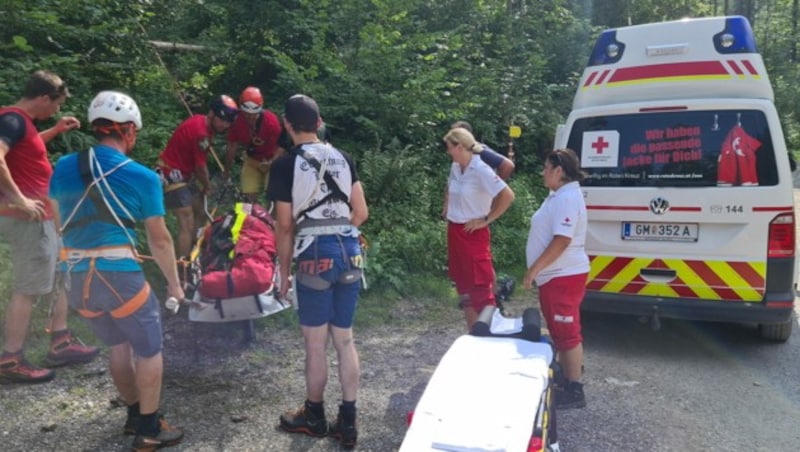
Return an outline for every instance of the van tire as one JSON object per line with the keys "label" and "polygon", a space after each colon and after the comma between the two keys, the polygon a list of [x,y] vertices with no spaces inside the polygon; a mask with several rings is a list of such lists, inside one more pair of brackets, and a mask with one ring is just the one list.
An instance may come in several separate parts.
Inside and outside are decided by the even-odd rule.
{"label": "van tire", "polygon": [[762,338],[767,340],[779,342],[786,342],[790,337],[793,327],[794,319],[791,318],[785,322],[773,324],[759,324],[759,333]]}

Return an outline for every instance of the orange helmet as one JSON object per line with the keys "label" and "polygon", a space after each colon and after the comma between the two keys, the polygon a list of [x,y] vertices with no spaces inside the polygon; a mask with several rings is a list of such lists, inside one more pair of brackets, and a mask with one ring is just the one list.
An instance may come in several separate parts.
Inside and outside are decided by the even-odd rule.
{"label": "orange helmet", "polygon": [[249,86],[242,91],[239,101],[241,111],[248,113],[259,113],[262,111],[263,103],[263,97],[258,87]]}

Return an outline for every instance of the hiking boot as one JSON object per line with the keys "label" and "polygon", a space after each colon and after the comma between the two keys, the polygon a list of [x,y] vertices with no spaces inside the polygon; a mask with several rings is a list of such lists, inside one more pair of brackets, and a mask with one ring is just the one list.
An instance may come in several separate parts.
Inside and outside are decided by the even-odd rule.
{"label": "hiking boot", "polygon": [[125,423],[123,429],[123,435],[135,435],[139,424],[140,415],[128,415]]}
{"label": "hiking boot", "polygon": [[160,432],[155,436],[147,436],[139,434],[135,437],[131,447],[134,452],[150,452],[165,447],[169,447],[177,445],[182,441],[184,434],[182,429],[169,425],[163,416],[159,416],[159,424]]}
{"label": "hiking boot", "polygon": [[335,422],[329,425],[329,435],[333,438],[340,442],[341,447],[345,449],[353,449],[356,444],[358,434],[355,421],[351,423],[345,421],[343,416],[339,414]]}
{"label": "hiking boot", "polygon": [[553,383],[558,390],[562,389],[568,385],[568,381],[564,374],[563,369],[559,363],[556,361],[550,366],[553,370]]}
{"label": "hiking boot", "polygon": [[280,416],[280,428],[286,432],[295,433],[302,433],[314,437],[325,437],[328,433],[328,424],[325,417],[319,417],[312,412],[304,405],[296,410],[290,410]]}
{"label": "hiking boot", "polygon": [[69,365],[87,363],[93,360],[99,353],[99,348],[82,344],[70,331],[52,340],[49,352],[44,360],[45,367],[57,367]]}
{"label": "hiking boot", "polygon": [[52,380],[55,376],[55,372],[48,369],[35,367],[25,360],[21,352],[16,354],[4,353],[0,358],[0,384],[17,383],[43,383]]}
{"label": "hiking boot", "polygon": [[564,387],[558,388],[557,386],[555,393],[555,405],[557,409],[574,409],[586,407],[586,402],[582,384],[574,381],[570,381]]}

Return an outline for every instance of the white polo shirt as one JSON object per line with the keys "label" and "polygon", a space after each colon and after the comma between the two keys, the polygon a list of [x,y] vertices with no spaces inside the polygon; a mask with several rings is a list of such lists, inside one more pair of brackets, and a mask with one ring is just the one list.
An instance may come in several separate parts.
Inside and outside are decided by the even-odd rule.
{"label": "white polo shirt", "polygon": [[556,192],[551,192],[531,218],[531,224],[526,249],[527,264],[529,268],[544,251],[556,235],[572,238],[570,244],[567,248],[552,264],[541,271],[535,279],[536,285],[543,285],[554,277],[567,276],[589,272],[589,259],[585,252],[585,244],[587,228],[587,218],[585,202],[578,182],[571,182],[562,186]]}
{"label": "white polo shirt", "polygon": [[458,163],[453,162],[448,180],[448,193],[447,220],[459,224],[463,224],[471,220],[482,218],[488,215],[493,200],[497,194],[507,187],[506,183],[496,174],[492,168],[482,161],[479,155],[473,155],[472,159],[463,174]]}

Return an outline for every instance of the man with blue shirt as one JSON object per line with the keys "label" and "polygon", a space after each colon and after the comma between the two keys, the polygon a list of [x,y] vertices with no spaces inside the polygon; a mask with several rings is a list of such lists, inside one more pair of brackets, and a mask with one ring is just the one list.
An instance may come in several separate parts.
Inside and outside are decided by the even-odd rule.
{"label": "man with blue shirt", "polygon": [[128,414],[123,431],[134,436],[133,450],[152,450],[177,444],[183,439],[183,431],[169,425],[158,412],[163,371],[161,319],[158,300],[145,279],[137,252],[136,222],[143,222],[150,252],[166,278],[168,294],[181,300],[184,296],[178,277],[172,239],[164,221],[165,212],[161,181],[155,172],[128,157],[136,143],[137,132],[142,126],[141,115],[137,105],[128,95],[114,91],[102,91],[90,104],[88,118],[99,145],[63,157],[57,162],[50,186],[50,196],[57,204],[62,224],[63,244],[61,268],[70,306],[86,319],[95,334],[110,348],[110,371],[113,382],[128,406]]}

